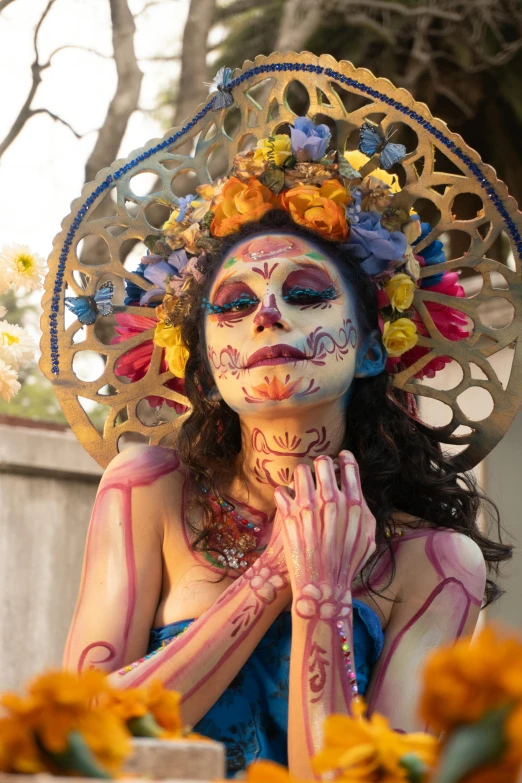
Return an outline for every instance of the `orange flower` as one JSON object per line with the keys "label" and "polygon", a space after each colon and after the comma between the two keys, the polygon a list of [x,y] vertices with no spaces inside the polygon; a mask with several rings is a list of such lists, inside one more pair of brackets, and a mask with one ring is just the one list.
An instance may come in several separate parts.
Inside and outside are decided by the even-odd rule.
{"label": "orange flower", "polygon": [[[476,722],[490,710],[511,703],[522,703],[522,641],[512,636],[500,636],[488,627],[481,632],[471,644],[469,638],[461,640],[450,647],[440,648],[431,655],[424,670],[424,686],[420,706],[421,716],[436,732],[451,732],[457,725]],[[519,724],[522,731],[522,716]],[[518,743],[522,740],[519,734]]]}
{"label": "orange flower", "polygon": [[284,384],[275,375],[270,381],[268,377],[265,377],[265,383],[252,387],[253,391],[257,394],[260,399],[265,400],[279,401],[287,399],[300,389],[302,382],[301,378],[293,382],[288,382],[288,376]]}
{"label": "orange flower", "polygon": [[277,202],[275,195],[253,176],[245,183],[235,177],[231,177],[224,186],[220,195],[214,207],[214,216],[210,228],[211,234],[216,237],[226,236],[238,230],[240,226],[247,222],[258,220],[267,212],[275,207]]}
{"label": "orange flower", "polygon": [[149,710],[157,722],[167,733],[167,737],[179,737],[183,735],[183,724],[180,713],[180,709],[181,693],[166,689],[159,680],[151,683],[147,691],[147,701]]}
{"label": "orange flower", "polygon": [[[45,673],[30,683],[27,696],[20,697],[10,693],[4,694],[1,703],[10,719],[38,737],[43,746],[51,753],[62,753],[67,749],[71,732],[76,732],[80,734],[101,767],[113,773],[118,772],[124,759],[130,751],[129,733],[119,718],[109,710],[99,706],[99,701],[104,699],[109,690],[108,680],[102,672],[89,670],[80,675],[62,671]],[[23,737],[18,732],[19,746],[18,767],[26,761],[30,764],[34,762],[30,745],[22,742]]]}
{"label": "orange flower", "polygon": [[327,717],[324,723],[324,748],[311,760],[314,772],[322,774],[333,771],[337,772],[336,778],[343,780],[375,781],[380,780],[390,783],[401,783],[408,780],[407,772],[401,761],[403,757],[414,754],[423,762],[430,767],[435,763],[437,752],[437,742],[435,738],[424,733],[400,734],[390,728],[387,719],[376,713],[368,720],[356,713],[356,716],[334,715]]}
{"label": "orange flower", "polygon": [[12,717],[0,719],[0,772],[34,774],[45,771],[46,767],[39,757],[39,752],[35,742],[33,733],[19,718]]}
{"label": "orange flower", "polygon": [[299,185],[283,193],[281,197],[281,203],[283,208],[288,211],[295,222],[329,239],[336,240],[346,239],[349,230],[345,214],[345,206],[348,201],[348,195],[346,190],[338,180],[328,180],[322,184],[320,188],[312,185]]}
{"label": "orange flower", "polygon": [[291,774],[287,768],[271,761],[256,761],[247,768],[245,780],[249,783],[309,783]]}

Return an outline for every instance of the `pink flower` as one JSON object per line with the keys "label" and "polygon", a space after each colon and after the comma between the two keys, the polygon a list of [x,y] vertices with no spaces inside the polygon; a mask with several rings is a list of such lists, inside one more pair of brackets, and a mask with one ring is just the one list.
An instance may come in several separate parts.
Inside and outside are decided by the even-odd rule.
{"label": "pink flower", "polygon": [[[458,341],[466,338],[470,335],[467,316],[453,308],[433,302],[425,302],[426,306],[437,329],[445,338],[451,341]],[[458,284],[459,272],[449,272],[444,274],[442,281],[426,290],[439,292],[449,296],[460,298],[465,298],[464,289]],[[447,356],[439,356],[430,361],[415,377],[421,379],[425,377],[432,378],[450,362],[451,358]],[[408,368],[420,358],[428,353],[429,349],[417,345],[401,357],[401,363]],[[415,324],[420,335],[427,336],[428,332],[419,314],[414,309],[411,318]]]}
{"label": "pink flower", "polygon": [[[122,355],[116,363],[114,371],[116,376],[129,378],[133,382],[138,381],[144,377],[149,369],[154,347],[153,339],[149,339],[131,349]],[[139,316],[123,313],[116,313],[116,320],[117,324],[116,328],[117,336],[111,339],[111,344],[118,344],[136,335],[156,327],[158,321],[155,317]],[[183,413],[187,410],[186,406],[174,401],[166,399],[156,395],[151,395],[146,398],[151,407],[159,407],[164,402],[179,414]],[[170,389],[184,395],[184,384],[183,379],[173,378],[164,385]],[[166,372],[168,368],[164,350],[160,368],[161,373]]]}

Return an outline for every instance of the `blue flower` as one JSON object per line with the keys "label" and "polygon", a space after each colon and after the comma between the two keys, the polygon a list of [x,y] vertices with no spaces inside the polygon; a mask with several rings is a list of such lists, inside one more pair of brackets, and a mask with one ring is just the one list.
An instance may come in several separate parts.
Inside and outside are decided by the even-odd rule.
{"label": "blue flower", "polygon": [[[140,299],[145,291],[130,280],[125,280],[125,295],[124,302],[125,306],[139,305]],[[134,273],[145,280],[144,274],[146,267],[144,264],[140,263]]]}
{"label": "blue flower", "polygon": [[[446,261],[446,257],[444,251],[442,242],[438,240],[434,240],[422,250],[417,252],[425,261],[426,266],[442,263]],[[444,273],[441,272],[421,280],[421,287],[426,288],[434,286],[441,282]],[[432,229],[431,225],[426,222],[421,222],[421,236],[413,243],[413,247],[427,236],[428,236]]]}
{"label": "blue flower", "polygon": [[369,212],[361,211],[358,216],[358,222],[351,225],[350,230],[349,242],[344,245],[352,254],[356,258],[362,261],[361,265],[365,272],[372,276],[378,275],[385,271],[391,262],[402,260],[408,244],[405,235],[399,231],[390,232],[383,228],[380,222],[381,214],[375,211]]}
{"label": "blue flower", "polygon": [[176,218],[176,222],[181,222],[185,217],[187,210],[190,206],[192,201],[197,197],[192,194],[187,195],[187,196],[179,198],[178,204],[179,212],[178,216]]}
{"label": "blue flower", "polygon": [[294,122],[294,127],[290,129],[291,139],[291,147],[293,155],[300,161],[316,161],[321,159],[325,155],[331,136],[328,126],[322,124],[317,126],[309,117],[299,117]]}

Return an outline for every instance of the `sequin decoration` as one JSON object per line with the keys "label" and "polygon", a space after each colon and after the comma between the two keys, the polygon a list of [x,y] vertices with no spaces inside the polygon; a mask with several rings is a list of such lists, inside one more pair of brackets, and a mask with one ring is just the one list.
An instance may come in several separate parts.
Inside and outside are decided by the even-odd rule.
{"label": "sequin decoration", "polygon": [[118,675],[124,675],[155,655],[169,645],[173,640],[178,638],[188,628],[185,628],[173,637],[169,639],[162,641],[161,646],[157,649],[137,660],[123,667],[122,669],[118,670]]}
{"label": "sequin decoration", "polygon": [[341,647],[344,660],[344,663],[351,689],[352,696],[354,699],[358,699],[358,688],[356,679],[356,675],[352,661],[351,649],[346,637],[344,627],[343,621],[339,620],[336,624],[341,643]]}
{"label": "sequin decoration", "polygon": [[217,513],[218,522],[207,540],[207,553],[215,566],[232,569],[240,574],[256,561],[262,549],[260,545],[260,537],[263,532],[262,528],[241,515],[231,502],[209,495],[209,499],[212,506]]}

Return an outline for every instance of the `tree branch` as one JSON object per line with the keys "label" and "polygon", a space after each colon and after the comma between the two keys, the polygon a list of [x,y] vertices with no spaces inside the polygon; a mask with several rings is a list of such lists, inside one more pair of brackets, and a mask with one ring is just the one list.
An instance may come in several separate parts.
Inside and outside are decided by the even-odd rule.
{"label": "tree branch", "polygon": [[309,38],[319,25],[320,20],[324,12],[320,0],[286,0],[284,5],[282,18],[275,49],[282,53],[302,50]]}
{"label": "tree branch", "polygon": [[76,50],[91,53],[99,57],[106,59],[112,60],[114,58],[110,55],[106,55],[96,50],[91,48],[78,45],[64,45],[55,49],[50,55],[48,61],[51,62],[52,58],[58,53],[65,50]]}
{"label": "tree branch", "polygon": [[5,9],[8,5],[14,1],[15,0],[0,0],[0,12]]}
{"label": "tree branch", "polygon": [[62,124],[70,130],[78,140],[84,137],[76,131],[69,123],[59,116],[52,112],[46,108],[39,108],[30,111],[30,116],[33,116],[37,114],[45,114],[49,115],[52,119]]}
{"label": "tree branch", "polygon": [[50,66],[50,60],[45,63],[40,63],[39,59],[38,44],[38,38],[39,32],[44,21],[55,1],[56,0],[49,0],[36,26],[33,39],[33,43],[35,55],[35,59],[31,66],[32,76],[31,85],[25,100],[20,110],[11,127],[2,142],[0,142],[0,159],[8,148],[18,136],[27,122],[35,111],[31,109],[31,104],[38,88],[42,80],[42,72]]}

